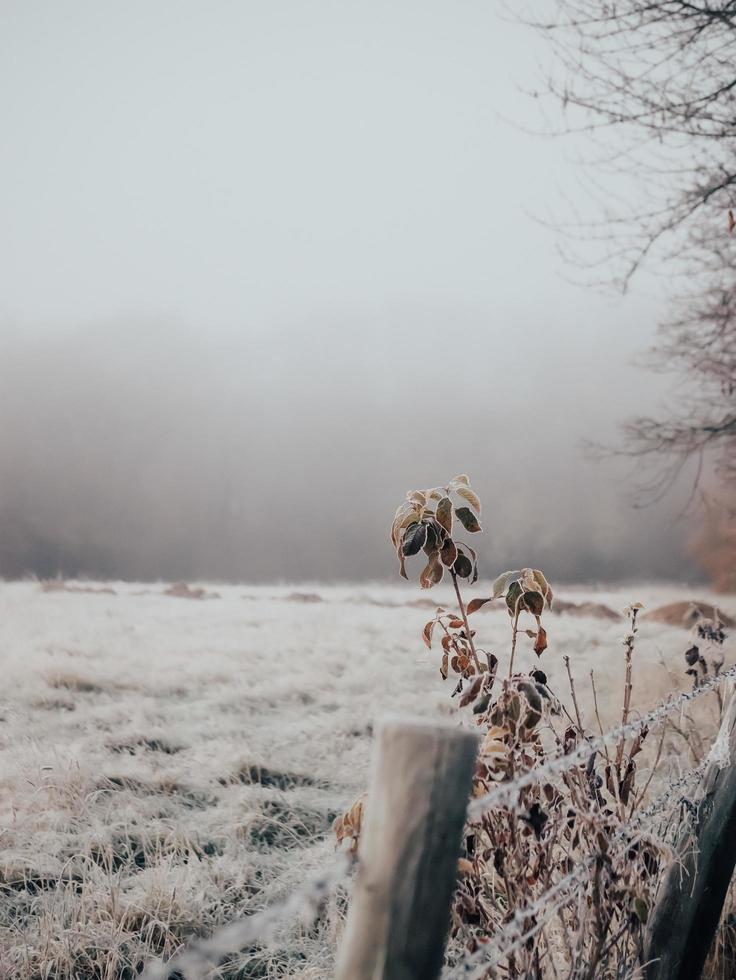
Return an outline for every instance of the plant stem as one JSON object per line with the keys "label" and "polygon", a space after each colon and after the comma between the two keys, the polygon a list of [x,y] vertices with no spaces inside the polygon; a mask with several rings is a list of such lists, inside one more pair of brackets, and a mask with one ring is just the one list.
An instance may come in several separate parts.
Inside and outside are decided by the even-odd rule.
{"label": "plant stem", "polygon": [[461,615],[463,621],[471,655],[473,659],[477,671],[480,673],[480,662],[475,649],[470,629],[465,606],[460,592],[456,574],[454,569],[450,569],[452,579]]}
{"label": "plant stem", "polygon": [[509,669],[509,678],[513,677],[513,666],[517,640],[518,628],[518,624],[521,610],[520,605],[521,595],[517,600],[515,614],[512,627],[512,640]]}
{"label": "plant stem", "polygon": [[[631,617],[631,629],[625,641],[625,659],[626,663],[624,697],[621,724],[625,726],[629,717],[632,688],[632,657],[634,649],[636,629],[636,610],[634,610]],[[620,780],[620,769],[623,759],[625,744],[625,737],[622,737],[619,743],[616,756],[616,763],[617,773]]]}

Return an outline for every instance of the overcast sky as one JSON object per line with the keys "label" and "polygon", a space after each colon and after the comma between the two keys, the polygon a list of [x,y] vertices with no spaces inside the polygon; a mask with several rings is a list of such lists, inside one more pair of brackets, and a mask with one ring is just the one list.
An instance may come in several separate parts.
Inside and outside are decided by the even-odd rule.
{"label": "overcast sky", "polygon": [[523,93],[548,53],[526,29],[503,18],[499,0],[394,1],[102,0],[5,0],[0,6],[0,354],[0,573],[64,572],[129,577],[222,577],[252,580],[370,578],[394,574],[385,529],[405,490],[469,472],[487,505],[486,567],[537,563],[565,579],[694,575],[683,554],[684,526],[673,521],[682,497],[643,512],[630,509],[622,469],[580,459],[581,438],[612,438],[619,419],[656,404],[664,384],[630,363],[652,340],[662,302],[647,279],[626,299],[570,284],[556,255],[557,236],[537,219],[565,214],[579,178],[575,140],[548,140],[524,131],[543,125],[536,100]]}

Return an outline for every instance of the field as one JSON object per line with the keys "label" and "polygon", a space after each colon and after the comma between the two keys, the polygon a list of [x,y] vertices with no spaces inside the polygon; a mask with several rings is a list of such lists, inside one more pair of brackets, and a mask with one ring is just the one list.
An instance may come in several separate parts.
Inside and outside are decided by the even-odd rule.
{"label": "field", "polygon": [[[365,788],[374,724],[388,712],[444,718],[454,714],[450,683],[440,681],[436,656],[423,647],[420,629],[438,602],[450,602],[440,587],[429,598],[412,587],[206,587],[205,599],[165,594],[166,585],[67,583],[66,588],[45,589],[36,581],[0,585],[0,643],[3,670],[0,739],[0,979],[130,978],[151,953],[171,954],[185,938],[254,911],[288,894],[310,871],[327,863],[333,851],[330,821]],[[615,723],[620,709],[625,621],[567,614],[546,616],[550,644],[541,661],[553,690],[565,690],[564,654],[568,655],[586,720],[592,725],[589,672],[594,669],[603,724]],[[221,973],[228,978],[287,977],[314,980],[329,977],[341,912],[333,900],[316,928],[285,927],[266,948],[248,950]],[[683,655],[689,639],[686,629],[643,620],[636,646],[634,704],[645,709],[671,690],[687,688]],[[650,585],[605,591],[559,590],[563,600],[592,600],[616,610],[635,599],[652,608],[677,599],[713,599],[706,590]],[[477,614],[478,637],[504,661],[509,627],[504,609]],[[667,747],[671,766],[693,764],[673,736]],[[516,666],[527,670],[536,659],[524,638]],[[732,598],[721,607],[734,614]]]}

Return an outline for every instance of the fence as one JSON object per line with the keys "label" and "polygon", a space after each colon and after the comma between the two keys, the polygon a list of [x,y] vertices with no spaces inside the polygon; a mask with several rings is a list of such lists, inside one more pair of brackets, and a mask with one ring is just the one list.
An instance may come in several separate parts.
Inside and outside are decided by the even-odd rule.
{"label": "fence", "polygon": [[[597,753],[646,727],[655,727],[686,705],[736,679],[736,665],[691,690],[668,699],[643,716],[586,741],[467,803],[472,783],[477,736],[467,729],[415,722],[389,721],[382,726],[376,751],[349,912],[337,965],[337,980],[434,980],[481,980],[533,938],[591,881],[592,857],[562,876],[531,904],[519,910],[489,938],[442,971],[463,823],[479,819],[492,809],[503,808],[521,814],[521,791],[588,762]],[[664,821],[675,834],[672,862],[663,877],[646,935],[643,964],[648,980],[692,980],[699,976],[716,929],[736,857],[736,692],[733,686],[720,729],[706,760],[674,778],[646,808],[632,816],[608,846],[610,854],[623,853]],[[153,963],[144,971],[143,980],[164,980],[173,976],[204,980],[229,955],[254,942],[266,943],[280,923],[291,918],[313,923],[328,895],[352,874],[353,860],[339,853],[331,867],[277,905],[226,926],[210,938],[194,943],[167,963]],[[683,789],[698,789],[698,804],[683,821],[680,802]]]}

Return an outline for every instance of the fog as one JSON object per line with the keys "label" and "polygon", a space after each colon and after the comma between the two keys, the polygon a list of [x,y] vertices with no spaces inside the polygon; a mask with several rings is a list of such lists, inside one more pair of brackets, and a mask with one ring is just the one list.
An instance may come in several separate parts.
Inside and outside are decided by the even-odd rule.
{"label": "fog", "polygon": [[249,581],[373,579],[396,574],[386,529],[405,491],[468,472],[484,502],[483,574],[525,564],[541,565],[557,581],[695,575],[683,551],[682,491],[645,510],[631,508],[628,466],[582,458],[581,439],[613,440],[620,419],[656,405],[665,382],[631,366],[634,356],[651,342],[663,302],[649,280],[624,299],[568,283],[556,255],[555,235],[537,221],[575,185],[574,148],[523,132],[537,120],[535,101],[519,91],[545,53],[492,2],[315,3],[71,2],[62,5],[24,1],[4,3],[0,11],[0,180],[2,300],[0,319],[0,575],[80,575],[140,579],[205,578]]}

